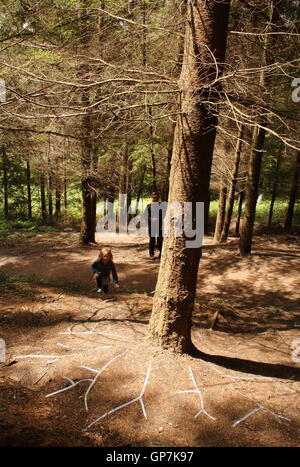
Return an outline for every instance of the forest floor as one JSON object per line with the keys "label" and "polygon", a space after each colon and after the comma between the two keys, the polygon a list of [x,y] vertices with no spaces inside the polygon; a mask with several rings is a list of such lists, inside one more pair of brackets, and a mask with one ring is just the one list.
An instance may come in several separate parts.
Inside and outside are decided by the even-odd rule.
{"label": "forest floor", "polygon": [[[300,364],[299,275],[300,237],[291,235],[255,236],[252,256],[243,259],[238,254],[237,238],[215,247],[210,238],[206,238],[198,278],[197,300],[193,317],[193,341],[199,350],[199,357],[182,356],[153,347],[145,339],[159,265],[158,261],[149,261],[147,238],[97,237],[98,244],[80,248],[77,243],[78,234],[73,232],[39,233],[31,238],[16,237],[3,241],[0,246],[0,268],[12,276],[23,275],[22,279],[3,283],[0,295],[0,336],[6,342],[6,361],[0,365],[0,446],[148,446],[152,447],[205,446],[300,446]],[[91,279],[90,264],[96,257],[99,246],[111,246],[119,275],[121,288],[106,297],[99,296]],[[67,390],[50,396],[61,389]]]}

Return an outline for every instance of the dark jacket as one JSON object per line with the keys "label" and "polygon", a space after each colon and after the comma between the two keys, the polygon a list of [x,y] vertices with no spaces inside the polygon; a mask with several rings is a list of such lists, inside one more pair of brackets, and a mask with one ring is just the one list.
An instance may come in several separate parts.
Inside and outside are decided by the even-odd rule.
{"label": "dark jacket", "polygon": [[118,284],[118,277],[114,263],[110,260],[109,262],[105,264],[99,259],[95,261],[94,261],[91,266],[93,273],[97,273],[101,274],[102,277],[107,279],[108,280],[110,276],[110,274],[112,274],[114,283]]}
{"label": "dark jacket", "polygon": [[152,226],[158,230],[157,234],[159,235],[157,236],[162,236],[163,226],[163,219],[164,215],[163,211],[161,207],[161,203],[157,201],[158,209],[158,216],[160,217],[154,217],[154,214],[151,213],[151,207],[153,203],[148,204],[144,212],[144,216],[146,217],[148,226],[148,232],[150,236],[152,236],[151,227],[151,220],[152,222]]}

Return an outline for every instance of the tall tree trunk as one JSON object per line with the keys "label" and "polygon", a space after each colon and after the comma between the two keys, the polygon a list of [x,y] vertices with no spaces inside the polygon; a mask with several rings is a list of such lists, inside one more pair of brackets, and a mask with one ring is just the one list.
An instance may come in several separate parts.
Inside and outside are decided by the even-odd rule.
{"label": "tall tree trunk", "polygon": [[[96,204],[97,198],[94,183],[94,179],[92,161],[92,155],[93,149],[91,141],[92,140],[86,139],[82,141],[82,153],[81,157],[82,173],[82,180],[81,184],[82,192],[82,218],[80,238],[81,244],[85,245],[91,243],[95,243],[96,217]],[[91,135],[92,130],[91,125],[90,116],[88,115],[84,117],[83,131],[85,135]]]}
{"label": "tall tree trunk", "polygon": [[52,172],[51,151],[51,136],[49,133],[48,138],[48,155],[47,159],[48,169],[47,192],[48,196],[48,210],[49,218],[50,222],[52,220],[53,212],[53,202],[52,195],[53,185]]}
{"label": "tall tree trunk", "polygon": [[[83,116],[81,122],[81,131],[82,135],[81,146],[81,165],[82,171],[81,180],[82,202],[82,217],[80,237],[80,244],[85,245],[91,243],[95,243],[96,217],[96,207],[93,172],[93,154],[94,149],[92,140],[93,134],[93,116],[87,111]],[[80,12],[80,43],[79,48],[81,53],[87,53],[90,47],[89,43],[92,30],[95,24],[91,22],[90,14],[86,8],[87,4],[85,0],[80,0],[81,7]],[[81,102],[84,109],[90,107],[90,92],[88,88],[81,89]],[[80,79],[89,75],[89,66],[86,62],[78,66],[78,76]]]}
{"label": "tall tree trunk", "polygon": [[150,105],[149,109],[150,127],[150,150],[152,166],[153,181],[152,183],[153,191],[157,191],[157,176],[156,163],[154,149],[154,144],[153,135],[154,137],[152,118],[152,109]]}
{"label": "tall tree trunk", "polygon": [[42,174],[40,176],[40,190],[41,204],[42,220],[45,221],[47,220],[46,198],[46,185],[45,176],[46,175]]}
{"label": "tall tree trunk", "polygon": [[165,180],[164,187],[162,195],[162,200],[166,200],[168,199],[169,189],[169,180],[171,168],[172,150],[172,145],[170,144],[167,149],[167,176]]}
{"label": "tall tree trunk", "polygon": [[300,169],[300,151],[297,151],[297,153],[293,175],[292,185],[291,188],[289,202],[286,218],[285,223],[285,230],[289,231],[290,230],[292,229],[292,222],[294,210],[294,207],[297,195],[298,182]]}
{"label": "tall tree trunk", "polygon": [[[128,171],[130,151],[130,146],[128,142],[127,143],[126,141],[125,146],[123,153],[122,162],[122,168],[121,175],[119,183],[119,194],[122,195],[127,195],[128,189]],[[121,210],[122,212],[126,211],[128,214],[128,197],[126,202],[125,198],[124,197],[123,200],[119,207],[119,220],[121,217]],[[124,233],[126,232],[121,232]]]}
{"label": "tall tree trunk", "polygon": [[[92,134],[92,123],[90,115],[86,114],[83,118],[82,123],[82,132],[85,136],[81,144],[81,157],[82,177],[81,181],[82,199],[82,217],[80,237],[80,242],[82,245],[86,245],[90,243],[95,243],[96,217],[96,204],[97,198],[95,188],[93,156],[93,152],[94,150],[91,138]],[[86,107],[89,101],[88,91],[84,90],[82,93],[82,99]]]}
{"label": "tall tree trunk", "polygon": [[137,212],[139,208],[139,202],[142,194],[144,181],[147,168],[146,164],[145,164],[142,169],[141,173],[140,180],[137,192],[136,200],[136,204],[135,211]]}
{"label": "tall tree trunk", "polygon": [[27,197],[28,215],[28,219],[31,219],[32,217],[32,210],[31,191],[31,176],[30,163],[27,159],[26,164],[26,171],[27,189]]}
{"label": "tall tree trunk", "polygon": [[61,192],[60,187],[57,187],[55,191],[55,214],[58,218],[61,212]]}
{"label": "tall tree trunk", "polygon": [[8,196],[8,160],[5,147],[3,144],[2,149],[3,171],[3,181],[4,201],[3,210],[5,219],[6,217],[7,219],[9,215]]}
{"label": "tall tree trunk", "polygon": [[[245,192],[246,200],[240,235],[240,239],[239,248],[241,256],[248,256],[251,252],[257,200],[262,158],[266,131],[263,127],[267,124],[266,118],[263,114],[259,119],[258,125],[254,128],[253,137],[253,146],[250,157]],[[274,0],[269,3],[270,13],[270,19],[265,34],[262,57],[261,61],[263,66],[260,76],[260,83],[261,95],[266,94],[265,100],[268,101],[267,93],[270,85],[270,80],[267,74],[267,66],[274,62],[274,57],[270,58],[271,41],[274,42],[275,38],[268,33],[273,31],[278,19],[278,12],[277,7],[281,0]],[[274,43],[271,45],[274,47]]]}
{"label": "tall tree trunk", "polygon": [[65,176],[64,179],[64,186],[63,184],[64,192],[64,207],[66,211],[68,206],[67,193],[67,180]]}
{"label": "tall tree trunk", "polygon": [[253,232],[254,226],[259,183],[259,179],[265,138],[265,130],[259,127],[255,127],[253,136],[254,146],[251,152],[250,156],[245,193],[246,200],[240,235],[240,242],[239,247],[241,256],[245,256],[251,253]]}
{"label": "tall tree trunk", "polygon": [[126,142],[122,157],[122,164],[121,175],[119,185],[119,193],[122,194],[127,194],[128,186],[128,175],[129,155],[129,144],[127,143]]}
{"label": "tall tree trunk", "polygon": [[90,243],[95,243],[95,227],[96,229],[95,220],[95,194],[91,191],[90,176],[90,161],[83,159],[82,162],[82,179],[81,183],[82,197],[82,217],[80,237],[80,241],[82,245],[86,245]]}
{"label": "tall tree trunk", "polygon": [[[146,40],[147,36],[147,32],[146,27],[143,27],[142,30],[142,62],[144,67],[146,66],[147,58],[147,44]],[[145,26],[146,22],[146,4],[145,0],[142,0],[142,22]]]}
{"label": "tall tree trunk", "polygon": [[215,228],[214,238],[214,242],[220,242],[223,227],[225,215],[226,202],[227,194],[227,188],[224,179],[221,184],[219,196],[218,208],[217,217]]}
{"label": "tall tree trunk", "polygon": [[233,211],[235,191],[236,187],[239,167],[242,143],[243,134],[244,130],[244,124],[240,128],[237,141],[234,161],[234,165],[233,169],[232,178],[229,191],[227,204],[223,227],[220,239],[221,242],[226,242],[229,232],[230,225]]}
{"label": "tall tree trunk", "polygon": [[[127,182],[127,194],[128,210],[131,205],[132,199],[132,161],[130,157],[129,158],[128,163]],[[129,217],[130,219],[130,214]]]}
{"label": "tall tree trunk", "polygon": [[[180,96],[180,114],[178,118],[175,132],[170,180],[169,204],[175,202],[192,202],[194,207],[196,202],[208,202],[209,185],[213,150],[215,141],[217,121],[216,108],[211,113],[211,103],[216,104],[220,90],[219,85],[211,85],[217,72],[221,75],[225,56],[230,1],[196,0],[188,2],[183,65],[179,82]],[[191,337],[191,320],[195,297],[198,268],[201,254],[201,247],[188,248],[184,237],[171,236],[164,238],[161,264],[153,304],[153,308],[149,326],[149,339],[164,348],[169,348],[179,352],[192,352],[193,348]]]}
{"label": "tall tree trunk", "polygon": [[240,223],[242,212],[242,207],[244,199],[244,191],[241,191],[239,195],[239,200],[237,217],[236,221],[235,230],[235,236],[238,237],[239,237],[240,233]]}
{"label": "tall tree trunk", "polygon": [[53,184],[51,172],[48,177],[48,209],[49,217],[51,218],[53,215],[53,196],[52,198]]}
{"label": "tall tree trunk", "polygon": [[96,227],[96,222],[97,224],[96,217],[97,211],[98,189],[98,176],[97,178],[98,170],[98,146],[95,144],[93,144],[92,165],[91,187],[91,191],[92,207],[91,206],[92,212],[92,220],[93,230],[95,233]]}
{"label": "tall tree trunk", "polygon": [[271,228],[272,222],[273,212],[277,191],[278,185],[279,171],[280,167],[282,150],[283,146],[283,144],[281,141],[280,146],[277,155],[276,167],[274,179],[273,184],[272,194],[269,212],[268,225],[269,228]]}

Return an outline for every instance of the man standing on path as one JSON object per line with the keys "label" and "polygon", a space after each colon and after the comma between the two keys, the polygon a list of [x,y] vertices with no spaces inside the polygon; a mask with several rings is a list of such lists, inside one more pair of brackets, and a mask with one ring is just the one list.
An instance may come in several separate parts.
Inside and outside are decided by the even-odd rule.
{"label": "man standing on path", "polygon": [[151,260],[155,260],[155,248],[159,249],[159,253],[158,260],[161,256],[162,245],[163,241],[163,221],[164,215],[162,205],[163,204],[159,201],[160,197],[159,193],[154,192],[151,194],[152,202],[146,206],[146,209],[144,213],[147,217],[149,240],[149,253]]}

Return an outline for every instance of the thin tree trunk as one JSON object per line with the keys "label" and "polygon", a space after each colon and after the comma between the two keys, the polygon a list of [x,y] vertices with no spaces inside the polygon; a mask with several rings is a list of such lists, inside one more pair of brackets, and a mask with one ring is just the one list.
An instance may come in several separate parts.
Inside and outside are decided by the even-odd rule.
{"label": "thin tree trunk", "polygon": [[[94,180],[92,161],[92,155],[93,149],[91,141],[88,139],[82,142],[82,155],[81,159],[82,169],[82,181],[81,185],[82,189],[82,218],[80,238],[81,244],[85,245],[91,243],[95,243],[96,217],[96,211],[97,197]],[[91,125],[90,116],[87,115],[84,119],[84,125],[83,130],[86,135],[91,134]]]}
{"label": "thin tree trunk", "polygon": [[48,161],[47,159],[48,167],[48,180],[47,184],[48,200],[48,208],[49,220],[51,221],[53,214],[53,206],[52,191],[53,187],[52,174],[51,152],[51,136],[49,133],[48,138]]}
{"label": "thin tree trunk", "polygon": [[[171,219],[173,215],[170,203],[177,202],[181,203],[189,201],[195,206],[196,202],[208,203],[209,185],[213,150],[216,135],[217,117],[215,112],[211,114],[209,101],[218,99],[220,89],[219,84],[211,85],[216,75],[216,65],[220,76],[225,57],[226,42],[230,1],[198,1],[188,2],[183,65],[179,82],[180,96],[180,114],[178,118],[175,132],[170,179],[169,206]],[[172,235],[164,239],[160,269],[153,304],[153,308],[149,326],[149,339],[164,348],[169,348],[178,352],[192,352],[194,348],[191,339],[191,320],[195,297],[198,268],[201,254],[201,247],[197,245],[193,248],[186,247],[186,238]],[[211,50],[215,55],[212,61]]]}
{"label": "thin tree trunk", "polygon": [[[172,150],[172,146],[170,145],[167,150],[167,176],[164,191],[163,196],[163,200],[167,200],[168,199],[169,189],[169,180],[171,168]],[[174,130],[175,132],[175,129]]]}
{"label": "thin tree trunk", "polygon": [[[250,157],[245,193],[246,199],[243,219],[241,228],[239,248],[241,256],[248,256],[251,252],[257,200],[262,158],[266,131],[263,127],[268,123],[263,115],[259,120],[258,125],[254,128],[253,141],[254,142]],[[267,66],[271,64],[274,58],[270,59],[270,41],[275,41],[275,38],[266,33],[272,32],[278,20],[278,12],[277,7],[281,0],[275,0],[269,4],[270,10],[270,19],[265,35],[262,58],[261,62],[263,66],[260,76],[260,86],[262,95],[267,92],[270,84],[270,80],[267,76]],[[265,99],[268,100],[267,94]],[[275,44],[273,43],[273,49]]]}
{"label": "thin tree trunk", "polygon": [[32,211],[31,192],[31,177],[30,162],[28,161],[26,161],[26,171],[27,189],[27,199],[28,215],[28,219],[31,219],[32,217]]}
{"label": "thin tree trunk", "polygon": [[[82,177],[81,183],[82,197],[82,217],[80,237],[80,242],[82,245],[86,245],[90,243],[95,243],[96,217],[96,193],[94,187],[94,183],[92,171],[92,156],[91,156],[93,149],[92,144],[90,139],[86,138],[82,141],[81,148],[82,152],[81,155]],[[91,117],[87,114],[83,119],[82,130],[85,135],[91,135]],[[84,105],[87,105],[86,100]]]}
{"label": "thin tree trunk", "polygon": [[154,146],[153,135],[154,137],[152,118],[152,109],[150,105],[149,109],[150,125],[150,150],[152,166],[153,181],[152,185],[153,187],[153,191],[157,191],[157,178],[156,163],[154,150]]}
{"label": "thin tree trunk", "polygon": [[[146,44],[147,31],[145,27],[143,27],[142,30],[142,59],[143,67],[147,66],[146,65],[147,59],[147,42]],[[146,7],[145,0],[143,0],[142,3],[142,21],[145,26],[146,23]]]}
{"label": "thin tree trunk", "polygon": [[236,147],[233,172],[228,196],[228,200],[226,210],[222,231],[220,239],[221,242],[225,242],[228,237],[231,220],[233,211],[235,192],[239,168],[241,151],[243,134],[244,130],[244,124],[240,128]]}
{"label": "thin tree trunk", "polygon": [[272,224],[273,211],[277,192],[278,185],[279,171],[280,167],[282,150],[283,146],[283,144],[281,141],[277,156],[276,167],[273,185],[271,201],[270,205],[268,223],[268,227],[271,228]]}
{"label": "thin tree trunk", "polygon": [[4,204],[3,208],[4,216],[7,219],[9,216],[8,194],[8,160],[5,147],[3,144],[2,149],[3,171],[3,182],[4,200]]}
{"label": "thin tree trunk", "polygon": [[300,151],[297,151],[297,154],[295,164],[295,168],[294,168],[292,184],[290,193],[289,202],[286,218],[285,223],[285,230],[288,231],[292,229],[292,224],[294,209],[294,207],[297,195],[298,182],[300,169]]}
{"label": "thin tree trunk", "polygon": [[90,243],[95,243],[95,234],[93,230],[93,223],[92,210],[93,204],[91,198],[90,187],[87,179],[83,179],[81,184],[82,194],[82,203],[83,201],[82,210],[82,220],[81,227],[80,240],[81,244],[86,245]]}
{"label": "thin tree trunk", "polygon": [[95,144],[93,144],[92,166],[91,185],[92,210],[92,223],[94,232],[95,233],[97,220],[96,219],[97,209],[98,191],[98,187],[97,185],[98,181],[97,177],[98,169],[98,146]]}
{"label": "thin tree trunk", "polygon": [[[130,208],[132,200],[132,161],[130,157],[129,156],[128,162],[127,181],[127,195],[128,209]],[[130,219],[130,214],[129,217]]]}
{"label": "thin tree trunk", "polygon": [[66,211],[68,206],[67,195],[67,180],[65,176],[64,178],[64,207]]}
{"label": "thin tree trunk", "polygon": [[251,253],[253,232],[255,219],[256,207],[258,194],[259,180],[265,137],[265,130],[257,127],[254,130],[254,147],[251,152],[249,163],[246,185],[246,200],[240,235],[240,242],[239,247],[241,256],[245,256]]}
{"label": "thin tree trunk", "polygon": [[138,188],[136,200],[136,205],[135,209],[136,213],[138,211],[139,203],[142,194],[143,188],[144,180],[147,168],[147,167],[145,164],[142,169],[139,186]]}
{"label": "thin tree trunk", "polygon": [[119,185],[119,193],[124,195],[127,194],[128,188],[128,174],[129,154],[129,145],[126,141],[125,147],[123,152],[122,163],[122,168],[120,180]]}
{"label": "thin tree trunk", "polygon": [[[122,168],[121,177],[119,185],[119,194],[122,195],[127,195],[128,187],[128,167],[129,161],[130,147],[129,143],[126,142],[123,154],[122,163]],[[122,204],[120,204],[119,209],[119,218],[120,220],[121,211],[127,210],[125,211],[128,212],[128,198],[127,201],[127,205],[124,197],[123,200]]]}
{"label": "thin tree trunk", "polygon": [[51,218],[53,215],[53,202],[52,193],[53,187],[52,180],[52,176],[51,173],[48,177],[48,209],[49,217]]}
{"label": "thin tree trunk", "polygon": [[45,221],[47,220],[46,198],[46,185],[45,178],[44,174],[41,174],[40,177],[40,188],[41,204],[42,220]]}
{"label": "thin tree trunk", "polygon": [[217,217],[214,236],[214,242],[220,242],[225,215],[225,211],[227,194],[227,188],[225,184],[225,181],[223,179],[220,189]]}
{"label": "thin tree trunk", "polygon": [[241,193],[240,191],[239,199],[238,210],[236,222],[235,231],[235,236],[238,237],[239,237],[240,233],[240,223],[242,212],[242,207],[244,199],[244,191],[242,191]]}
{"label": "thin tree trunk", "polygon": [[[82,201],[82,217],[80,237],[80,244],[85,245],[91,243],[95,243],[96,217],[96,194],[94,188],[93,165],[93,159],[94,149],[92,141],[93,131],[93,117],[89,112],[82,116],[81,125],[81,131],[83,137],[81,141],[81,164],[82,172],[81,179]],[[79,48],[82,53],[87,53],[90,47],[89,43],[92,30],[92,26],[90,14],[86,8],[86,1],[80,0],[81,7],[80,12],[80,43]],[[81,101],[83,108],[88,108],[90,104],[90,93],[89,89],[85,88],[81,90]],[[89,72],[89,65],[86,63],[78,65],[78,77],[87,76]]]}
{"label": "thin tree trunk", "polygon": [[55,193],[55,214],[58,218],[61,212],[61,192],[59,187],[57,187]]}

